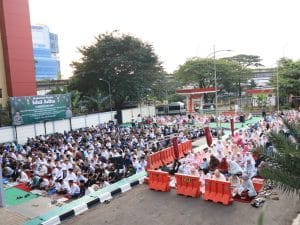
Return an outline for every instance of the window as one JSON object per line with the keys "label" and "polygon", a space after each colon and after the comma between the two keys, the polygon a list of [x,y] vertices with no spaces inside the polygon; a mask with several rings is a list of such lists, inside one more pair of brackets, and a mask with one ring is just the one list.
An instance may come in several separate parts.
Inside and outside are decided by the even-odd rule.
{"label": "window", "polygon": [[2,98],[2,89],[0,87],[0,98]]}

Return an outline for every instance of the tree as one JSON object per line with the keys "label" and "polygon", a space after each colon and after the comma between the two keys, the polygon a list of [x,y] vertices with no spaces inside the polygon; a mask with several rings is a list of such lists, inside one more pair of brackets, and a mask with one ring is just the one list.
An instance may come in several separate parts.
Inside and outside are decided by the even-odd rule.
{"label": "tree", "polygon": [[[183,85],[190,85],[195,87],[204,88],[213,87],[215,86],[214,65],[214,60],[209,58],[193,58],[188,60],[182,65],[179,68],[175,73],[175,78]],[[215,61],[216,65],[216,72],[217,82],[218,88],[226,92],[232,92],[236,90],[235,84],[239,78],[239,74],[241,73],[242,69],[238,63],[224,59],[218,59]],[[207,98],[206,94],[204,98]]]}
{"label": "tree", "polygon": [[255,88],[257,85],[254,79],[251,79],[250,86],[251,89]]}
{"label": "tree", "polygon": [[[278,61],[278,79],[280,96],[300,96],[300,60],[296,61],[287,58],[283,58]],[[273,87],[277,89],[277,78],[275,75],[270,82]]]}
{"label": "tree", "polygon": [[258,107],[263,108],[265,108],[268,102],[267,103],[268,98],[266,94],[262,93],[258,93],[260,94],[257,94],[256,100]]}
{"label": "tree", "polygon": [[240,75],[235,84],[236,88],[238,92],[238,96],[241,97],[242,93],[242,84],[248,81],[252,74],[251,70],[248,68],[259,67],[263,66],[260,62],[263,60],[259,57],[261,56],[252,55],[240,54],[235,56],[224,58],[228,60],[237,62],[242,68]]}
{"label": "tree", "polygon": [[[87,108],[88,112],[99,112],[103,110],[104,108],[103,103],[109,100],[109,96],[102,96],[101,93],[99,93],[94,96],[84,96],[83,99],[82,104]],[[108,103],[107,105],[109,105]]]}
{"label": "tree", "polygon": [[300,145],[299,147],[300,139],[300,118],[297,122],[289,122],[284,119],[284,124],[287,128],[289,130],[290,136],[288,137],[282,132],[277,133],[273,132],[270,133],[269,138],[273,145],[276,151],[270,151],[270,149],[264,149],[263,153],[267,160],[267,164],[260,169],[260,174],[265,178],[272,181],[275,185],[281,189],[286,192],[295,192],[300,196]]}
{"label": "tree", "polygon": [[174,75],[170,74],[164,73],[160,80],[156,81],[153,85],[151,96],[152,97],[156,100],[160,102],[168,101],[170,102],[183,101],[184,97],[185,96],[183,96],[176,94],[176,90],[180,88],[182,86],[181,85],[175,78],[174,80]]}
{"label": "tree", "polygon": [[0,127],[4,126],[8,126],[12,124],[11,117],[11,112],[10,101],[7,101],[7,103],[5,107],[2,107],[2,105],[0,105]]}
{"label": "tree", "polygon": [[147,95],[147,92],[153,88],[153,83],[160,78],[163,70],[160,62],[154,52],[153,48],[150,44],[144,43],[138,38],[128,35],[122,35],[117,32],[101,34],[96,38],[96,43],[90,46],[78,49],[82,55],[81,61],[71,63],[75,70],[74,75],[71,79],[71,83],[70,87],[74,90],[77,90],[87,96],[93,96],[99,93],[105,95],[109,95],[109,83],[111,87],[112,100],[116,109],[121,109],[126,101],[139,101]]}
{"label": "tree", "polygon": [[262,59],[259,57],[261,56],[253,55],[252,55],[241,54],[230,57],[227,57],[224,59],[236,61],[237,62],[244,68],[262,67],[264,65],[262,64],[261,63]]}
{"label": "tree", "polygon": [[82,111],[83,104],[82,106],[82,100],[84,97],[76,90],[70,91],[70,89],[69,87],[68,87],[61,88],[57,88],[50,91],[46,94],[64,94],[71,93],[71,102],[72,110],[74,115],[78,115],[78,114],[82,113],[83,109]]}

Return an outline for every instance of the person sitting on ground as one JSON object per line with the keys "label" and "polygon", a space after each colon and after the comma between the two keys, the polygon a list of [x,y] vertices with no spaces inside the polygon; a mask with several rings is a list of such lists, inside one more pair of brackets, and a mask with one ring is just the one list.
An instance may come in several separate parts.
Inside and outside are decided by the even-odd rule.
{"label": "person sitting on ground", "polygon": [[58,194],[68,194],[70,190],[70,188],[69,183],[63,180],[64,179],[59,179],[59,184],[60,185],[56,184],[56,188],[58,188],[56,190]]}
{"label": "person sitting on ground", "polygon": [[39,175],[35,172],[34,172],[32,177],[31,178],[30,183],[29,181],[30,185],[29,185],[31,189],[39,188],[40,187],[41,179]]}
{"label": "person sitting on ground", "polygon": [[202,170],[210,168],[209,167],[209,165],[207,161],[207,158],[203,158],[203,161],[200,165],[200,169]]}
{"label": "person sitting on ground", "polygon": [[241,184],[240,179],[238,176],[239,175],[233,175],[229,178],[230,184],[231,182],[231,187],[232,197],[235,197],[236,196],[238,192],[238,188],[239,188]]}
{"label": "person sitting on ground", "polygon": [[211,174],[210,174],[208,169],[202,169],[204,170],[200,170],[200,190],[202,194],[205,193],[205,179],[211,179]]}
{"label": "person sitting on ground", "polygon": [[70,189],[69,188],[68,196],[73,199],[76,198],[78,198],[80,195],[80,190],[79,186],[75,183],[72,181],[74,180],[70,180],[68,181],[69,185]]}
{"label": "person sitting on ground", "polygon": [[243,197],[243,193],[247,192],[248,197],[255,197],[257,194],[257,192],[256,192],[253,184],[252,181],[247,174],[243,174],[242,177],[242,183],[238,188],[238,196],[239,194],[242,198]]}
{"label": "person sitting on ground", "polygon": [[218,168],[221,173],[226,174],[228,173],[228,163],[226,157],[222,158],[222,159]]}
{"label": "person sitting on ground", "polygon": [[26,183],[26,185],[29,181],[29,180],[28,176],[24,170],[22,170],[20,171],[20,175],[17,179],[17,182]]}
{"label": "person sitting on ground", "polygon": [[195,170],[197,169],[192,166],[190,171],[190,175],[193,176],[194,176],[200,177],[200,175],[198,171],[199,170]]}
{"label": "person sitting on ground", "polygon": [[217,169],[220,163],[218,159],[213,155],[210,156],[209,169],[211,171],[213,171]]}
{"label": "person sitting on ground", "polygon": [[214,175],[212,177],[213,180],[222,181],[226,181],[226,177],[221,173],[220,172],[217,168],[214,172]]}
{"label": "person sitting on ground", "polygon": [[40,182],[39,189],[42,190],[48,190],[50,182],[49,181],[47,178],[40,178]]}
{"label": "person sitting on ground", "polygon": [[85,184],[85,180],[80,180],[79,183],[80,193],[79,197],[83,197],[85,195],[86,189]]}
{"label": "person sitting on ground", "polygon": [[230,160],[228,162],[228,171],[229,175],[235,175],[240,174],[241,176],[242,172],[242,169],[237,162]]}

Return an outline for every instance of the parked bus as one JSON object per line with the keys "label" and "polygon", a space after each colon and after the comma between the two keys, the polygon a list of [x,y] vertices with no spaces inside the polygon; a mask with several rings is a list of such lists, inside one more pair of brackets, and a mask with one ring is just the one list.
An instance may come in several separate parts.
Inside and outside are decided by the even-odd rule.
{"label": "parked bus", "polygon": [[185,106],[184,103],[180,102],[174,102],[166,105],[162,105],[156,106],[156,115],[170,115],[181,114],[185,114],[186,112]]}

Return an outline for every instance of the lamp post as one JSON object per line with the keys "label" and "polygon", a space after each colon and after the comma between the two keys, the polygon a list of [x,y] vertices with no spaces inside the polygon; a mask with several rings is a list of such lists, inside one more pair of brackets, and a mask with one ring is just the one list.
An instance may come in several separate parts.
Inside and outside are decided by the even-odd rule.
{"label": "lamp post", "polygon": [[218,99],[217,90],[218,92],[217,83],[217,76],[216,59],[216,53],[223,52],[229,52],[233,50],[220,50],[216,51],[215,49],[215,45],[213,45],[213,53],[209,54],[207,58],[213,54],[214,70],[214,76],[215,92],[215,109],[217,118],[216,121],[216,125],[218,129],[218,119],[219,115],[218,110]]}
{"label": "lamp post", "polygon": [[111,86],[109,81],[101,78],[99,78],[99,81],[102,81],[108,84],[109,89],[109,93],[110,107],[111,121],[113,120],[112,113],[112,105],[111,90]]}

